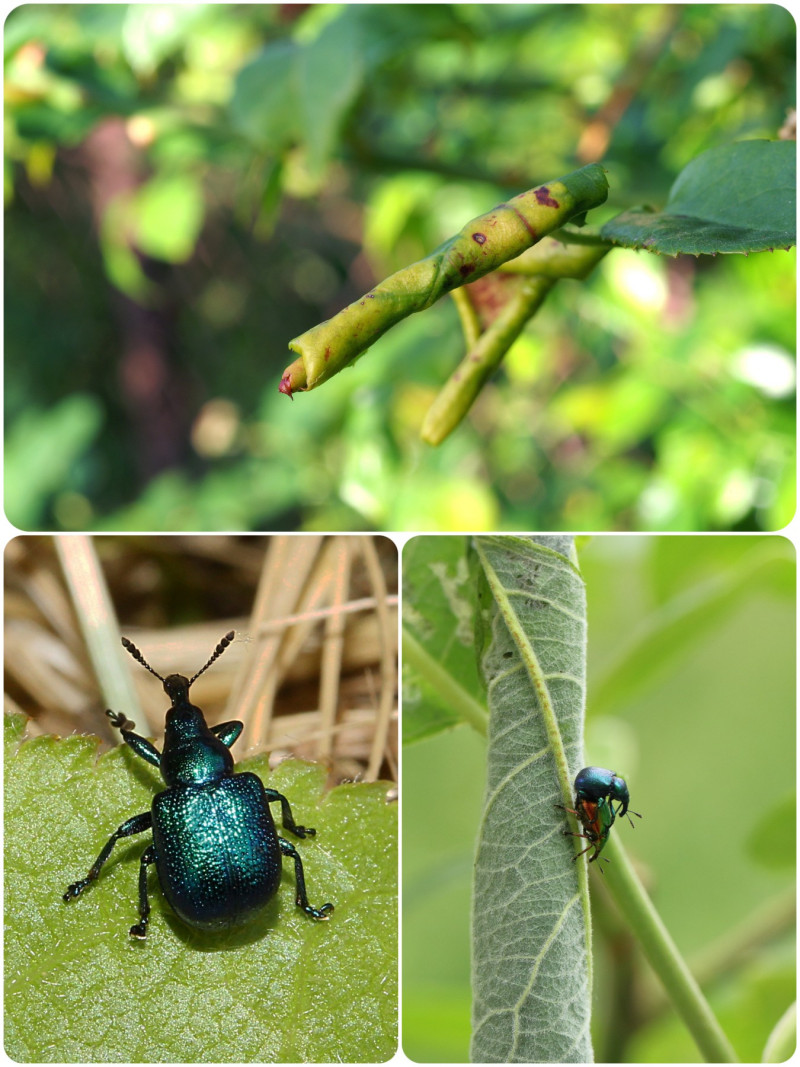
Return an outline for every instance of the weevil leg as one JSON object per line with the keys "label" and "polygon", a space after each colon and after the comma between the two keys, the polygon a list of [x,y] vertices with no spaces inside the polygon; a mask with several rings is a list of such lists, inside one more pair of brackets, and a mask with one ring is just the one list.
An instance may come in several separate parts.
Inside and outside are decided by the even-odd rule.
{"label": "weevil leg", "polygon": [[108,841],[90,869],[86,877],[70,885],[63,895],[63,900],[67,902],[78,895],[97,878],[102,867],[108,858],[116,842],[121,839],[141,833],[151,828],[152,824],[152,817],[150,812],[146,812],[129,819],[118,828]]}
{"label": "weevil leg", "polygon": [[283,838],[278,837],[279,842],[282,853],[292,857],[294,861],[296,885],[296,904],[309,915],[316,919],[327,919],[334,908],[333,903],[326,903],[320,908],[315,908],[309,904],[306,893],[303,865],[300,856],[294,846]]}
{"label": "weevil leg", "polygon": [[315,836],[316,832],[314,828],[307,828],[296,824],[293,817],[288,799],[282,794],[276,790],[265,787],[265,792],[269,803],[280,802],[282,815],[282,823],[283,827],[299,837],[304,838],[308,836]]}
{"label": "weevil leg", "polygon": [[573,836],[582,838],[587,840],[591,843],[586,848],[573,857],[573,863],[581,856],[590,850],[595,844],[591,837],[585,834],[580,834],[567,831],[562,831],[564,836]]}
{"label": "weevil leg", "polygon": [[105,711],[112,724],[120,730],[123,742],[129,745],[137,755],[156,767],[160,767],[161,759],[161,754],[150,741],[132,732],[135,724],[121,713],[116,713],[109,709]]}
{"label": "weevil leg", "polygon": [[139,902],[140,922],[130,928],[129,935],[140,940],[145,940],[148,926],[150,910],[147,889],[147,869],[149,865],[155,863],[157,858],[155,845],[151,844],[145,850],[140,857],[139,882]]}
{"label": "weevil leg", "polygon": [[210,727],[212,733],[217,736],[229,749],[242,733],[244,725],[241,721],[233,720]]}

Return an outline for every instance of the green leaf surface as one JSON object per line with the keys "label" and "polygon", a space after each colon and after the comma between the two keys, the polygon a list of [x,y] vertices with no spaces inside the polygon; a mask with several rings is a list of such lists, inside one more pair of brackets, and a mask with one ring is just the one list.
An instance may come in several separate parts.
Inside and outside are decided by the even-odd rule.
{"label": "green leaf surface", "polygon": [[119,843],[97,882],[69,905],[61,899],[68,883],[84,875],[110,834],[125,819],[147,808],[160,783],[157,773],[122,746],[99,757],[97,738],[43,736],[19,743],[25,719],[6,716],[5,865],[6,1053],[19,1062],[383,1062],[396,1049],[397,897],[396,807],[388,803],[386,783],[340,785],[323,797],[325,770],[321,766],[288,760],[271,773],[263,756],[242,765],[288,796],[299,822],[316,827],[317,837],[299,842],[311,903],[336,905],[329,922],[313,922],[295,906],[293,872],[286,863],[279,891],[256,922],[235,934],[204,935],[183,926],[163,899],[154,874],[150,877],[151,923],[147,941],[132,943],[127,930],[137,918],[138,860],[148,835]]}
{"label": "green leaf surface", "polygon": [[364,75],[363,48],[356,19],[344,17],[327,22],[313,38],[307,41],[279,41],[268,44],[239,74],[231,104],[231,114],[234,125],[257,145],[272,155],[279,155],[295,144],[303,144],[307,150],[306,167],[315,181],[320,179],[329,160],[336,150],[347,113],[361,87]]}
{"label": "green leaf surface", "polygon": [[527,537],[476,537],[476,552],[485,580],[482,598],[488,623],[481,661],[491,711],[486,792],[476,863],[473,915],[473,1062],[591,1062],[593,1058],[589,1029],[591,992],[590,933],[586,863],[572,864],[578,840],[563,836],[568,817],[553,806],[571,803],[572,777],[582,765],[582,730],[585,689],[585,588],[568,538]]}
{"label": "green leaf surface", "polygon": [[340,138],[340,129],[348,109],[361,87],[364,74],[363,44],[357,31],[358,24],[347,18],[338,18],[327,24],[319,35],[298,54],[298,83],[303,116],[303,130],[309,153],[308,166],[312,174],[320,177]]}
{"label": "green leaf surface", "polygon": [[157,68],[169,55],[178,50],[195,23],[203,18],[205,5],[188,3],[184,5],[168,4],[134,4],[126,7],[121,39],[123,51],[134,70],[141,75],[151,76]]}
{"label": "green leaf surface", "polygon": [[623,213],[603,226],[601,236],[617,245],[671,255],[758,252],[793,246],[796,241],[796,147],[794,142],[751,140],[709,149],[686,166],[673,184],[664,211],[658,212],[646,207],[635,208]]}
{"label": "green leaf surface", "polygon": [[30,407],[25,410],[8,433],[5,455],[5,509],[8,519],[20,529],[28,530],[43,526],[44,503],[52,493],[68,487],[82,456],[99,433],[102,421],[102,410],[96,398],[88,393],[73,393],[45,411]]}
{"label": "green leaf surface", "polygon": [[190,175],[175,176],[161,175],[153,178],[138,190],[132,207],[136,244],[141,251],[150,256],[171,263],[183,263],[191,257],[204,220],[204,201],[201,183]]}
{"label": "green leaf surface", "polygon": [[233,125],[255,143],[278,155],[299,136],[299,111],[294,81],[294,74],[299,46],[291,41],[277,41],[267,45],[251,62],[242,68],[236,80],[235,90],[230,107]]}
{"label": "green leaf surface", "polygon": [[405,546],[403,558],[404,591],[403,600],[404,649],[403,738],[405,743],[426,737],[471,718],[466,709],[477,705],[485,717],[485,699],[476,664],[473,633],[474,601],[473,585],[467,564],[465,539],[457,537],[441,539],[417,536]]}

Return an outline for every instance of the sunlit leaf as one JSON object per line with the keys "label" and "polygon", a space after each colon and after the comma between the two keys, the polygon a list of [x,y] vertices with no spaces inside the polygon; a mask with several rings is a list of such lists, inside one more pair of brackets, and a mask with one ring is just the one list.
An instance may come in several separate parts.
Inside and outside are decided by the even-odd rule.
{"label": "sunlit leaf", "polygon": [[125,818],[147,809],[161,779],[122,745],[97,759],[97,740],[84,735],[65,739],[43,736],[19,744],[21,717],[6,719],[5,872],[6,1053],[20,1061],[107,1062],[380,1062],[390,1057],[396,1045],[396,807],[386,801],[386,783],[339,786],[323,797],[324,767],[287,761],[270,774],[265,757],[245,765],[288,796],[299,820],[316,828],[317,837],[299,842],[311,903],[334,902],[335,911],[328,922],[313,922],[294,906],[293,874],[286,864],[279,892],[251,928],[212,937],[188,929],[173,915],[151,877],[151,925],[146,942],[131,943],[127,929],[137,918],[137,877],[141,838],[119,844],[99,879],[84,895],[66,905],[61,898],[68,883],[84,874],[107,838]]}
{"label": "sunlit leaf", "polygon": [[602,236],[616,244],[672,255],[709,253],[758,252],[791,246],[795,243],[796,181],[796,150],[794,142],[754,140],[709,149],[687,165],[673,184],[664,210],[660,212],[647,208],[630,209],[602,227]]}

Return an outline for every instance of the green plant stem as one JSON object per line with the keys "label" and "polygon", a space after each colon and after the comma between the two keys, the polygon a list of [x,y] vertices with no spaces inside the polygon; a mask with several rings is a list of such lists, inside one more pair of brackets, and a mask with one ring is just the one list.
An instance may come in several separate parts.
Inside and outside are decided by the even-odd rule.
{"label": "green plant stem", "polygon": [[[691,969],[702,987],[707,988],[713,983],[726,979],[739,970],[756,954],[763,951],[773,942],[792,933],[795,929],[797,914],[795,888],[791,887],[783,893],[765,900],[759,908],[748,915],[738,926],[728,930],[715,941],[690,959]],[[637,1016],[640,1023],[648,1023],[662,1014],[669,1007],[664,988],[654,980],[639,991]]]}
{"label": "green plant stem", "polygon": [[447,704],[460,715],[463,720],[484,737],[488,731],[488,713],[485,707],[478,703],[466,690],[462,688],[454,677],[442,667],[438,661],[425,650],[409,631],[404,628],[402,636],[403,661],[412,666],[422,679],[435,689]]}
{"label": "green plant stem", "polygon": [[452,291],[450,295],[456,307],[467,347],[471,347],[480,338],[481,328],[479,316],[468,294],[466,287],[461,287]]}
{"label": "green plant stem", "polygon": [[486,381],[496,369],[511,345],[517,338],[527,322],[539,307],[555,282],[545,277],[533,277],[524,284],[493,323],[480,337],[451,376],[427,412],[421,431],[421,439],[432,445],[439,445],[462,421]]}
{"label": "green plant stem", "polygon": [[511,274],[540,275],[553,279],[567,278],[582,280],[588,276],[600,260],[610,251],[612,246],[595,235],[569,232],[562,229],[555,235],[546,238],[514,258],[501,265],[499,272]]}
{"label": "green plant stem", "polygon": [[664,986],[670,1000],[688,1028],[695,1042],[706,1060],[713,1063],[738,1062],[736,1054],[646,892],[617,838],[611,837],[607,851],[612,861],[605,869],[607,883],[621,911],[625,916],[643,952]]}

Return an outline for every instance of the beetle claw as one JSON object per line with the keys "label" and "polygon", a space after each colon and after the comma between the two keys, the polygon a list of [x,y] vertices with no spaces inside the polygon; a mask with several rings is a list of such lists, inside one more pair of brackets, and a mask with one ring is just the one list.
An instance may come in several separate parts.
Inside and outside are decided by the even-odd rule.
{"label": "beetle claw", "polygon": [[309,914],[314,918],[318,920],[327,920],[334,909],[334,905],[331,903],[326,903],[319,909],[311,907],[307,909]]}

